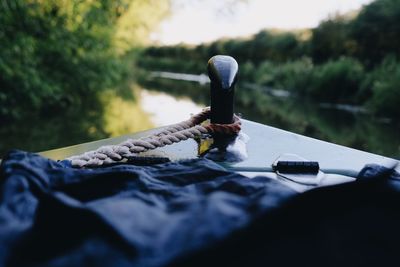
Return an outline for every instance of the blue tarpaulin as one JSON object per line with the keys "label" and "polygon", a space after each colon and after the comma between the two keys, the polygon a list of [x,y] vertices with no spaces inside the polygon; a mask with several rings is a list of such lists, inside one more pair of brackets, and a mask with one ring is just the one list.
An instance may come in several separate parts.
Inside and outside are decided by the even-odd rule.
{"label": "blue tarpaulin", "polygon": [[[56,162],[31,153],[20,151],[11,151],[3,160],[0,171],[0,266],[192,266],[210,266],[216,264],[230,266],[278,264],[317,265],[332,257],[331,263],[354,263],[356,259],[369,261],[370,255],[358,258],[349,252],[360,252],[363,248],[367,254],[373,247],[384,246],[386,253],[392,253],[387,243],[400,236],[396,231],[387,236],[384,228],[377,236],[376,231],[388,224],[389,229],[400,222],[400,188],[397,180],[398,174],[379,167],[370,166],[363,170],[359,181],[341,185],[322,188],[299,194],[275,180],[265,177],[248,178],[226,170],[209,160],[200,159],[166,163],[150,166],[139,166],[125,164],[93,169],[72,169],[67,161]],[[365,233],[365,239],[353,228],[359,229],[359,219],[366,220],[362,226]],[[342,258],[341,253],[348,253],[349,259]],[[369,229],[371,222],[378,227]],[[356,246],[360,243],[370,246]],[[379,250],[375,255],[382,256]]]}

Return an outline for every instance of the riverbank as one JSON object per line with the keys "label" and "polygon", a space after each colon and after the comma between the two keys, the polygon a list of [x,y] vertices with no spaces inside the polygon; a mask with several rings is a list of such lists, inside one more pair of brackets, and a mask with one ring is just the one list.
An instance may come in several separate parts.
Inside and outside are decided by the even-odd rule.
{"label": "riverbank", "polygon": [[[250,90],[245,85],[238,83],[235,100],[236,112],[241,114],[244,118],[311,137],[391,157],[400,158],[400,139],[398,134],[400,130],[400,125],[391,119],[380,117],[374,118],[368,113],[353,106],[333,105],[295,97],[289,97],[285,94],[278,94],[279,96],[258,89]],[[189,98],[194,102],[203,106],[209,105],[209,89],[208,84],[203,85],[197,82],[180,81],[160,77],[156,78],[149,75],[144,75],[138,80],[142,87],[152,91],[166,93],[178,99]]]}
{"label": "riverbank", "polygon": [[[0,129],[0,156],[13,147],[35,152],[77,144],[130,133],[170,124],[187,119],[190,115],[198,112],[201,108],[209,105],[209,89],[208,84],[202,85],[196,82],[183,81],[152,77],[148,75],[138,80],[140,84],[132,86],[134,98],[126,98],[110,93],[103,94],[103,107],[99,113],[92,110],[77,110],[73,113],[63,114],[62,118],[56,115],[48,117],[44,120],[40,117],[34,117],[18,122],[10,123]],[[275,96],[268,93],[249,89],[239,84],[237,88],[236,101],[236,112],[246,119],[316,138],[367,151],[395,158],[400,158],[400,126],[390,121],[382,119],[373,119],[370,115],[358,112],[350,112],[345,108],[332,107],[324,104],[286,96]]]}

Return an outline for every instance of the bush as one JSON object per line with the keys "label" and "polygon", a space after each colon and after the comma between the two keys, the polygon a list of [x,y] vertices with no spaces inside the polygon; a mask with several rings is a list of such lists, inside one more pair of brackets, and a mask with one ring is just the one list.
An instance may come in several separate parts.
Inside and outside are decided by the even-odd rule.
{"label": "bush", "polygon": [[251,61],[248,61],[243,64],[240,65],[239,74],[239,79],[248,82],[254,82],[256,77],[256,69],[254,65]]}
{"label": "bush", "polygon": [[299,93],[304,92],[308,86],[311,76],[313,69],[313,64],[309,58],[304,58],[299,60],[282,64],[274,64],[268,61],[262,63],[258,69],[256,73],[256,82],[261,85],[273,87],[277,89],[284,89]]}
{"label": "bush", "polygon": [[260,85],[267,86],[273,86],[274,84],[274,80],[275,76],[274,73],[275,67],[274,69],[275,64],[274,64],[270,61],[263,61],[258,67],[255,76],[255,82]]}
{"label": "bush", "polygon": [[303,58],[303,59],[291,62],[286,63],[278,66],[275,73],[275,87],[290,90],[299,93],[303,93],[307,88],[310,81],[311,76],[314,66],[309,58]]}
{"label": "bush", "polygon": [[356,45],[355,41],[350,38],[350,29],[349,25],[353,19],[349,16],[343,15],[335,15],[320,23],[317,27],[312,30],[312,36],[310,43],[311,54],[314,63],[321,64],[330,60],[335,60],[343,56],[350,56],[355,53]]}
{"label": "bush", "polygon": [[357,57],[369,68],[379,65],[388,54],[395,54],[396,56],[400,56],[400,40],[399,36],[400,28],[400,4],[398,0],[375,0],[362,8],[358,16],[350,25],[351,34],[350,38],[354,39],[357,45],[356,50]]}
{"label": "bush", "polygon": [[351,58],[342,57],[336,61],[330,61],[322,65],[315,66],[307,90],[307,95],[320,101],[324,101],[332,103],[346,103],[355,104],[357,101],[357,94],[364,76],[364,69],[360,62]]}
{"label": "bush", "polygon": [[382,64],[378,67],[370,74],[365,86],[370,90],[372,95],[370,99],[367,101],[366,106],[372,110],[375,114],[381,115],[390,116],[394,118],[400,118],[400,63],[392,57],[389,57],[384,60]]}

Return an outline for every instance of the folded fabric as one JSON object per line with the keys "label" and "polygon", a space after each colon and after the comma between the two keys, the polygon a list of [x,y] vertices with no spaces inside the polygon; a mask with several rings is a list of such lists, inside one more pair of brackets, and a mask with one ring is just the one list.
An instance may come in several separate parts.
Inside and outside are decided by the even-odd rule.
{"label": "folded fabric", "polygon": [[316,188],[290,198],[277,209],[258,217],[245,227],[234,232],[226,238],[187,256],[178,259],[169,266],[274,266],[352,266],[399,266],[400,214],[400,174],[394,170],[372,164],[364,167],[356,181],[332,186]]}
{"label": "folded fabric", "polygon": [[355,182],[318,188],[299,194],[275,180],[265,177],[248,178],[226,170],[209,160],[200,159],[166,163],[150,166],[137,166],[130,164],[118,164],[113,166],[93,169],[76,169],[71,167],[69,161],[56,162],[31,153],[20,151],[12,151],[4,159],[0,167],[0,266],[266,266],[383,266],[397,264],[400,217],[400,174],[392,170],[378,165],[366,165]]}
{"label": "folded fabric", "polygon": [[226,170],[209,160],[200,159],[146,166],[137,166],[125,164],[93,169],[72,169],[68,161],[56,162],[31,153],[20,151],[13,151],[4,158],[0,168],[0,266],[163,266],[187,257],[222,240],[238,229],[242,229],[261,216],[265,216],[296,195],[295,191],[268,177],[258,177],[251,179]]}

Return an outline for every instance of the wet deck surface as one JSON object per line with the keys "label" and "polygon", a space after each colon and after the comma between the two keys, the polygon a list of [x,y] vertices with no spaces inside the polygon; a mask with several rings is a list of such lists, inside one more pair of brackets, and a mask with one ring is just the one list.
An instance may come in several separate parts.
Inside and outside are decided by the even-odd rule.
{"label": "wet deck surface", "polygon": [[[383,156],[373,154],[303,136],[272,127],[245,120],[243,120],[242,131],[249,136],[249,140],[246,145],[248,158],[241,162],[227,164],[230,166],[248,168],[270,166],[281,155],[287,153],[296,154],[309,160],[318,161],[321,168],[328,169],[350,169],[356,171],[360,170],[365,165],[371,163],[392,167],[397,161]],[[57,160],[89,151],[104,145],[117,144],[122,142],[129,138],[138,138],[147,136],[157,131],[157,128],[153,130],[116,137],[53,150],[39,153],[45,156]],[[190,139],[185,141],[144,153],[144,155],[151,155],[164,156],[168,157],[172,160],[192,158],[198,157],[198,143]],[[396,169],[400,169],[399,165]]]}

